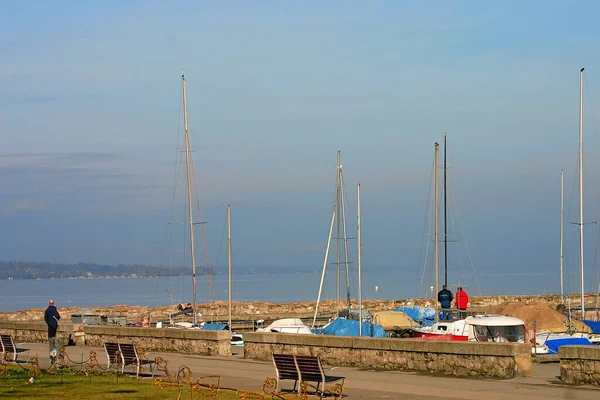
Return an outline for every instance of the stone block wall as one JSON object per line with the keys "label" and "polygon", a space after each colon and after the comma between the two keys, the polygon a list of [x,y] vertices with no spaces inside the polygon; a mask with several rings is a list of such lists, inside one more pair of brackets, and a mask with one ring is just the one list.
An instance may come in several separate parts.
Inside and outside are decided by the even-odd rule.
{"label": "stone block wall", "polygon": [[151,351],[170,352],[204,355],[218,355],[222,356],[231,355],[231,333],[227,331],[193,330],[162,328],[148,328],[101,326],[83,326],[87,346],[102,347],[105,342],[122,342],[133,343]]}
{"label": "stone block wall", "polygon": [[[48,342],[48,329],[46,323],[42,321],[26,322],[16,322],[0,321],[0,334],[11,334],[14,340],[20,342],[44,343]],[[77,345],[84,345],[82,325],[67,323],[59,323],[59,327],[56,336],[59,344],[66,344],[70,336]]]}
{"label": "stone block wall", "polygon": [[600,385],[600,347],[596,346],[560,346],[559,351],[561,378],[563,382],[573,384],[587,384]]}
{"label": "stone block wall", "polygon": [[245,358],[264,360],[271,360],[271,353],[279,353],[320,356],[324,363],[331,365],[393,370],[405,370],[429,372],[462,376],[473,376],[503,378],[511,378],[519,376],[530,376],[532,369],[531,349],[527,344],[444,341],[432,341],[417,339],[383,339],[362,337],[349,337],[271,333],[244,333]]}
{"label": "stone block wall", "polygon": [[[78,324],[65,323],[60,325],[57,333],[58,345],[67,344],[69,336],[78,345],[84,345],[96,347],[103,347],[104,342],[120,342],[133,343],[152,351],[171,352],[206,355],[231,355],[231,333],[227,331],[210,331],[161,328],[148,328],[109,326],[89,326]],[[12,335],[16,342],[48,343],[47,326],[44,322],[0,322],[0,333]]]}

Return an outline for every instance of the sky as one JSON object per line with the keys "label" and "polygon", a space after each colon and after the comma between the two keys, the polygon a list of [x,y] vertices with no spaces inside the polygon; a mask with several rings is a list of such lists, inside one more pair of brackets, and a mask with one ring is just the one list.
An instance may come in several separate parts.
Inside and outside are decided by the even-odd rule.
{"label": "sky", "polygon": [[[279,266],[289,271],[299,266],[322,268],[333,203],[336,155],[340,149],[346,187],[348,236],[356,237],[356,183],[361,183],[362,201],[363,267],[410,273],[423,269],[422,240],[432,236],[426,223],[434,144],[448,134],[448,175],[451,206],[450,282],[470,282],[474,269],[482,281],[492,283],[498,274],[531,281],[532,290],[559,291],[560,168],[565,170],[565,291],[578,291],[578,226],[567,223],[578,219],[577,177],[579,68],[585,66],[585,221],[600,221],[600,135],[600,57],[596,51],[600,28],[596,20],[600,5],[592,1],[416,2],[282,2],[25,1],[0,3],[0,260],[166,265],[169,227],[182,231],[184,192],[173,190],[181,147],[181,69],[186,74],[190,136],[210,264],[222,266],[227,257],[224,230],[226,205],[231,203],[234,262],[239,267]],[[597,224],[586,225],[586,290],[598,290]],[[169,224],[173,196],[177,205],[174,224]],[[175,251],[182,255],[186,244],[179,237]],[[356,250],[350,254],[356,269]]]}

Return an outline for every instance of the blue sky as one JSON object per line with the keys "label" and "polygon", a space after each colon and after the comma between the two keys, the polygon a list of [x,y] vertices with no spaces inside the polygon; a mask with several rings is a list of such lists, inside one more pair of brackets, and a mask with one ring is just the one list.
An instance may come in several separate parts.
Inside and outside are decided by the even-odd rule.
{"label": "blue sky", "polygon": [[[595,43],[600,34],[596,19],[600,6],[593,2],[388,2],[175,2],[130,1],[126,2],[26,1],[0,4],[0,129],[3,137],[0,158],[0,259],[163,264],[180,120],[180,69],[185,69],[188,85],[190,129],[211,259],[216,263],[227,203],[233,207],[235,262],[241,266],[281,265],[286,268],[308,264],[320,270],[332,207],[336,151],[341,150],[349,201],[348,229],[355,230],[355,183],[362,182],[364,266],[417,271],[431,169],[433,144],[448,132],[451,189],[476,269],[483,277],[532,271],[532,287],[557,292],[559,170],[564,167],[570,219],[576,218],[576,192],[572,191],[577,159],[578,68],[586,66],[586,220],[599,220],[598,131],[595,114],[600,118],[600,62]],[[597,290],[595,259],[596,226],[586,228],[588,290]],[[567,286],[577,290],[576,259],[569,254]],[[568,253],[576,254],[576,227],[568,224]],[[468,281],[470,268],[455,266],[454,280]]]}

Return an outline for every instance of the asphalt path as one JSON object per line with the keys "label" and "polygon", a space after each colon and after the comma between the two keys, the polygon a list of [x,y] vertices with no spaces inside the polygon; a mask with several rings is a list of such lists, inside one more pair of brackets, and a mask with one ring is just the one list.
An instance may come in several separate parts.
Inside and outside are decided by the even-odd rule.
{"label": "asphalt path", "polygon": [[[573,386],[561,383],[558,363],[534,364],[532,377],[505,380],[489,379],[477,379],[435,375],[401,371],[390,371],[345,367],[336,368],[331,374],[345,376],[344,397],[350,399],[441,399],[482,400],[527,399],[531,400],[564,399],[575,400],[600,398],[600,388],[590,385]],[[276,376],[272,362],[243,359],[243,347],[233,347],[234,354],[230,357],[216,356],[206,356],[171,353],[149,352],[149,359],[159,356],[168,361],[168,368],[174,376],[182,365],[190,367],[194,378],[213,374],[222,376],[222,387],[227,388],[260,392],[265,378]],[[107,358],[104,349],[81,346],[67,347],[67,353],[75,368],[80,368],[76,364],[88,359],[91,350],[95,351],[100,365],[106,368]],[[49,368],[48,344],[28,343],[21,346],[31,349],[30,356],[37,356],[42,368]],[[291,389],[292,383],[285,380],[282,384],[283,389]],[[160,373],[156,377],[165,375]],[[146,376],[142,379],[150,379]]]}

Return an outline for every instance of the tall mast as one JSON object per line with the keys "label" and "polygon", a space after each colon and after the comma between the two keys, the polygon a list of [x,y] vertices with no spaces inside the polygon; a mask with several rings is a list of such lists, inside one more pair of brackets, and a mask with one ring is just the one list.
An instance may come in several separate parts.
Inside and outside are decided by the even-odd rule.
{"label": "tall mast", "polygon": [[564,304],[563,274],[563,252],[564,244],[563,246],[564,238],[564,173],[561,168],[561,188],[560,211],[560,283],[561,303]]}
{"label": "tall mast", "polygon": [[362,245],[361,210],[360,182],[357,185],[357,240],[358,274],[358,297],[359,319],[359,336],[362,336],[362,283],[361,279],[362,257]]}
{"label": "tall mast", "polygon": [[447,211],[447,134],[444,134],[444,157],[443,164],[444,162],[443,173],[444,197],[444,283],[447,287],[448,283],[448,250],[447,246],[448,242],[448,234]]}
{"label": "tall mast", "polygon": [[579,124],[579,190],[580,202],[579,207],[580,243],[580,252],[581,284],[581,301],[582,319],[585,319],[585,299],[584,276],[584,236],[583,207],[583,151],[583,76],[584,68],[580,68],[580,91]]}
{"label": "tall mast", "polygon": [[333,232],[334,220],[336,217],[336,209],[334,208],[332,215],[329,232],[326,250],[323,266],[318,295],[314,316],[312,324],[312,328],[314,328],[316,321],[319,306],[322,293],[322,291],[326,270],[327,263],[330,249],[332,232]]}
{"label": "tall mast", "polygon": [[228,239],[228,295],[229,293],[228,299],[229,317],[228,321],[230,330],[233,331],[232,326],[232,249],[231,226],[231,207],[229,204],[227,207]]}
{"label": "tall mast", "polygon": [[[434,297],[439,287],[439,181],[439,168],[438,170],[439,162],[439,145],[436,141],[435,145],[434,162],[434,205],[434,257],[435,279],[435,286]],[[435,307],[435,322],[439,322],[438,306],[437,297],[434,301]]]}
{"label": "tall mast", "polygon": [[345,204],[345,199],[344,195],[345,191],[343,177],[343,173],[342,166],[340,163],[340,191],[342,223],[344,258],[343,263],[345,267],[346,300],[347,304],[348,316],[350,316],[351,303],[350,286],[349,266],[348,255],[348,242],[346,221]]}
{"label": "tall mast", "polygon": [[340,218],[341,206],[341,151],[338,150],[337,157],[337,163],[336,194],[336,205],[337,215],[336,222],[337,228],[336,243],[337,277],[337,294],[338,312],[341,308],[340,300],[341,282],[341,266],[340,262],[341,252],[341,222]]}
{"label": "tall mast", "polygon": [[188,129],[187,104],[186,93],[186,82],[184,74],[182,72],[183,111],[184,115],[185,145],[187,180],[187,192],[188,214],[189,225],[190,245],[190,249],[192,268],[193,300],[193,325],[197,326],[197,317],[196,308],[197,304],[196,287],[196,276],[195,253],[195,239],[194,234],[193,211],[191,176],[191,156],[190,141]]}

